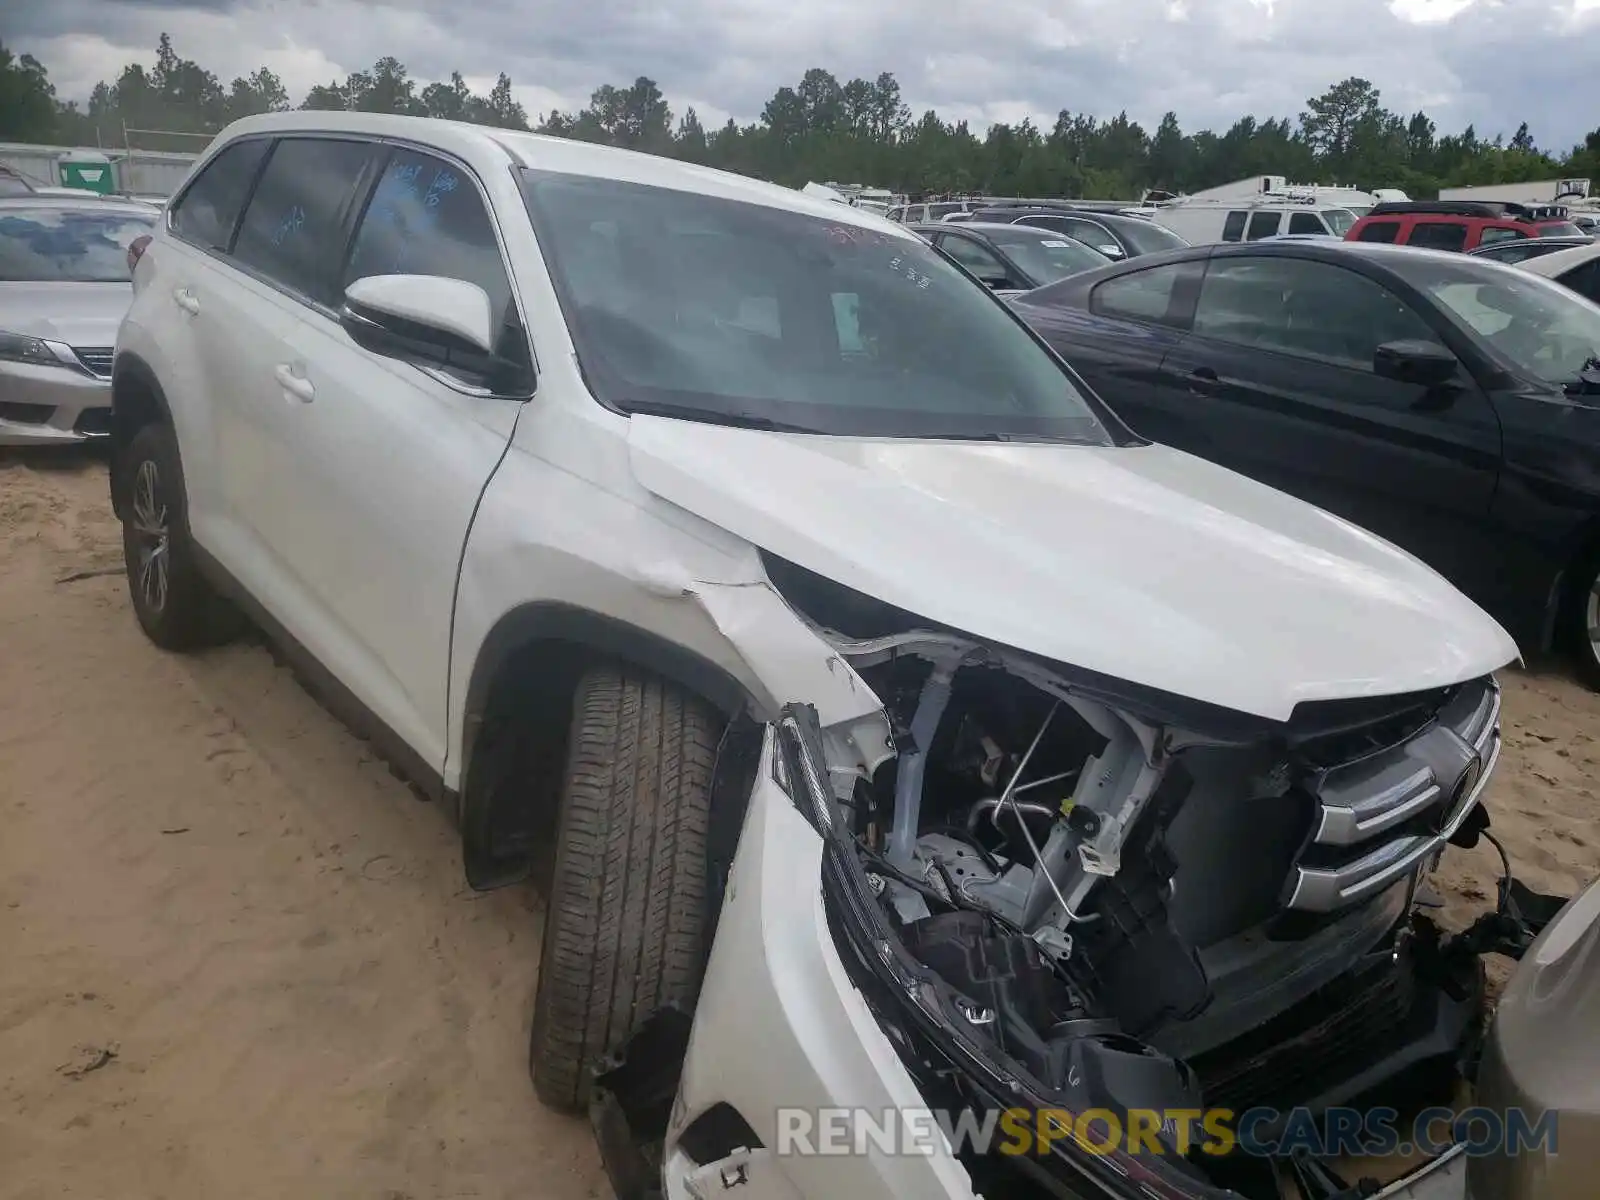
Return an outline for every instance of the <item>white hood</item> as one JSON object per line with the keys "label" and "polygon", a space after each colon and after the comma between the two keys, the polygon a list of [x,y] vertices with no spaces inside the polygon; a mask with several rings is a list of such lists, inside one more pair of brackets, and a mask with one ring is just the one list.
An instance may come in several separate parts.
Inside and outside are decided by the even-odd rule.
{"label": "white hood", "polygon": [[1211,704],[1283,721],[1299,701],[1394,694],[1458,682],[1502,667],[1518,656],[1514,642],[1496,622],[1428,567],[1383,540],[1329,514],[1204,460],[1161,446],[1113,448],[804,436],[635,416],[630,420],[630,462],[643,487],[736,535],[854,590],[998,644]]}

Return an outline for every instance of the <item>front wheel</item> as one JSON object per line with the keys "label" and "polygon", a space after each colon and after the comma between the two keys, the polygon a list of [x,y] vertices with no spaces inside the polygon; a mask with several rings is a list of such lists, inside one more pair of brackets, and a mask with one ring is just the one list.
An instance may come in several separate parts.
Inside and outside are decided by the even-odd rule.
{"label": "front wheel", "polygon": [[611,665],[587,671],[576,686],[559,811],[530,1044],[530,1065],[537,1094],[548,1106],[580,1112],[589,1101],[593,1070],[658,1008],[670,1004],[690,1010],[698,993],[703,961],[706,888],[706,840],[712,768],[722,722],[709,704],[676,685],[629,665]]}
{"label": "front wheel", "polygon": [[1581,681],[1594,690],[1600,691],[1600,553],[1586,559],[1574,575],[1573,588],[1565,606],[1563,640]]}
{"label": "front wheel", "polygon": [[140,625],[152,642],[167,650],[187,650],[224,642],[238,627],[238,616],[200,573],[188,528],[184,488],[175,437],[167,426],[150,423],[139,430],[124,450],[118,477],[128,492],[122,497],[124,561],[131,602]]}

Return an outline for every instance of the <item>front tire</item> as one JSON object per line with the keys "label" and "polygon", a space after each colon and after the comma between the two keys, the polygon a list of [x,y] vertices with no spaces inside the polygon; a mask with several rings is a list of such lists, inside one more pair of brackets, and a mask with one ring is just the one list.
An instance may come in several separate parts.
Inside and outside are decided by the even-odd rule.
{"label": "front tire", "polygon": [[1581,681],[1593,690],[1600,691],[1600,554],[1591,554],[1581,562],[1573,575],[1573,585],[1564,607],[1562,640]]}
{"label": "front tire", "polygon": [[627,665],[611,665],[586,672],[575,689],[530,1043],[530,1067],[539,1099],[560,1111],[581,1111],[588,1105],[594,1068],[625,1041],[655,1009],[670,1004],[692,1010],[702,973],[706,883],[706,836],[712,769],[721,723],[712,706],[674,684]]}
{"label": "front tire", "polygon": [[148,424],[140,428],[124,450],[118,477],[128,492],[122,497],[124,561],[130,596],[138,622],[150,640],[163,649],[181,651],[219,644],[238,630],[237,614],[214,590],[199,570],[187,522],[186,498],[176,442],[171,430],[163,424]]}

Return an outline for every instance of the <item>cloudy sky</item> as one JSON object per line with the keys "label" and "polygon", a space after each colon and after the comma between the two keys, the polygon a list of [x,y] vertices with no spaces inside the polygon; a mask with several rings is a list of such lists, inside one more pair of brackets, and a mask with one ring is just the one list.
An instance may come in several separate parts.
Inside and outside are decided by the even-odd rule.
{"label": "cloudy sky", "polygon": [[581,107],[596,85],[649,75],[661,85],[677,115],[692,104],[706,123],[754,119],[777,86],[794,83],[809,66],[824,66],[842,79],[892,70],[913,108],[984,124],[1030,116],[1048,125],[1060,108],[1107,117],[1122,109],[1151,128],[1171,108],[1187,130],[1225,127],[1241,115],[1297,115],[1306,97],[1353,73],[1370,78],[1394,110],[1426,109],[1445,132],[1474,122],[1481,135],[1509,134],[1526,119],[1540,145],[1565,150],[1595,125],[1600,45],[1600,0],[982,0],[679,0],[663,5],[637,0],[210,0],[0,0],[0,39],[42,60],[62,97],[81,98],[133,58],[150,62],[159,32],[171,32],[177,49],[227,80],[266,64],[283,78],[293,97],[392,53],[424,82],[458,71],[482,91],[504,70],[530,113]]}

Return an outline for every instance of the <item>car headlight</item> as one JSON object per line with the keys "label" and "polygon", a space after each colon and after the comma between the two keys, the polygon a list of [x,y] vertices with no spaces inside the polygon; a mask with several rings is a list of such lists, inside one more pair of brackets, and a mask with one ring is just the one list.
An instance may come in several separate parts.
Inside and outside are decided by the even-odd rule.
{"label": "car headlight", "polygon": [[19,362],[32,365],[66,367],[70,369],[74,364],[64,360],[45,339],[0,330],[0,360]]}

